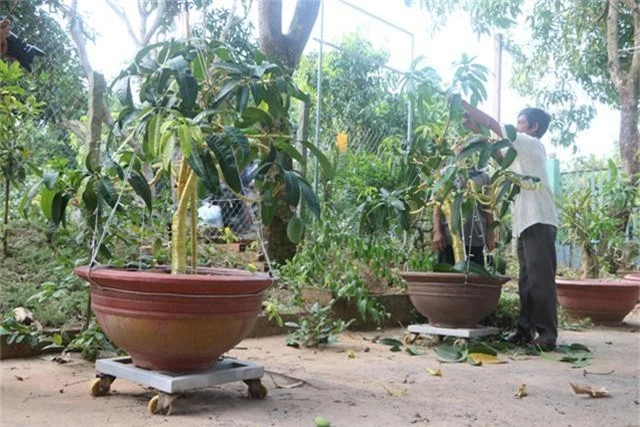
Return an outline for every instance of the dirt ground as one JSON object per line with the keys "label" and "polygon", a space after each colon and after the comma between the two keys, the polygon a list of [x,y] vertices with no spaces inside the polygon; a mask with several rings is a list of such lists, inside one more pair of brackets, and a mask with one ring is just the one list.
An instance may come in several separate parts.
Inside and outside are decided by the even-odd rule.
{"label": "dirt ground", "polygon": [[[244,340],[229,356],[265,365],[266,372],[262,382],[270,389],[266,400],[251,400],[246,397],[246,386],[238,382],[186,394],[175,401],[171,416],[149,415],[146,402],[154,395],[153,391],[125,380],[115,380],[110,396],[94,398],[88,394],[88,386],[95,373],[91,364],[74,356],[69,363],[60,364],[51,360],[52,356],[0,362],[0,425],[5,426],[260,426],[314,426],[314,417],[321,416],[331,421],[333,426],[640,426],[640,324],[636,320],[618,327],[597,327],[579,332],[561,331],[560,343],[579,342],[591,348],[594,354],[591,364],[584,369],[575,369],[569,364],[534,356],[521,360],[506,359],[508,363],[475,367],[465,363],[441,365],[443,377],[431,376],[426,368],[437,369],[439,364],[432,349],[420,356],[412,356],[405,352],[390,352],[389,347],[365,340],[376,335],[384,337],[401,337],[404,329],[342,334],[338,343],[321,350],[300,350],[284,346],[284,336]],[[597,399],[573,393],[569,382],[584,383],[608,389],[610,397]],[[524,382],[528,395],[519,399],[514,396]]]}

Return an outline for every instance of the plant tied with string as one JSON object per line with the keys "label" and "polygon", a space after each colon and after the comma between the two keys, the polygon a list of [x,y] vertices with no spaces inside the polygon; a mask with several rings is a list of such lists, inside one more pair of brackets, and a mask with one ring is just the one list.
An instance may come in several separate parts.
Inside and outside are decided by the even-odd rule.
{"label": "plant tied with string", "polygon": [[[484,232],[490,232],[503,224],[510,204],[522,188],[535,189],[541,185],[538,178],[516,174],[508,169],[518,155],[512,145],[516,137],[516,128],[507,124],[505,138],[497,138],[481,131],[472,134],[462,126],[463,111],[459,91],[470,98],[474,105],[486,98],[484,87],[486,70],[465,56],[462,61],[458,63],[453,84],[447,90],[442,90],[440,80],[434,70],[428,67],[417,69],[417,60],[406,79],[406,87],[417,108],[417,126],[414,132],[415,139],[407,152],[407,162],[418,170],[419,180],[412,188],[410,198],[417,214],[427,206],[438,207],[443,211],[450,229],[456,265],[452,267],[436,266],[439,270],[472,272],[487,275],[487,271],[480,266],[469,262],[464,251],[464,243],[461,237],[462,226],[465,221],[483,210],[492,213],[493,220]],[[489,184],[478,187],[471,178],[471,171],[486,171],[490,178]],[[510,239],[510,232],[501,238],[505,245]]]}
{"label": "plant tied with string", "polygon": [[[320,215],[320,204],[310,185],[286,158],[293,158],[301,164],[306,161],[293,143],[287,115],[288,107],[294,98],[305,101],[307,96],[298,89],[280,66],[266,61],[263,55],[257,52],[253,62],[242,61],[221,43],[192,39],[187,42],[171,41],[151,45],[139,51],[133,64],[121,73],[114,85],[122,107],[113,132],[139,142],[140,150],[134,152],[123,142],[112,156],[122,161],[136,156],[133,174],[139,178],[129,181],[133,189],[143,200],[150,213],[153,207],[153,192],[150,185],[171,174],[175,180],[177,206],[172,221],[172,273],[186,272],[186,220],[188,209],[194,215],[197,197],[209,194],[219,194],[221,185],[226,185],[238,198],[248,201],[240,172],[253,163],[257,166],[244,182],[254,181],[258,191],[262,222],[267,223],[275,216],[277,202],[284,201],[292,211],[303,203],[316,218]],[[297,243],[302,237],[303,223],[301,218],[294,215],[289,224],[288,233],[291,240]],[[304,140],[303,144],[317,157],[325,172],[331,173],[330,163],[315,146]],[[153,176],[150,182],[143,177],[143,165],[147,166],[147,176]],[[192,254],[195,254],[195,234],[192,226]],[[195,270],[195,258],[191,266]]]}

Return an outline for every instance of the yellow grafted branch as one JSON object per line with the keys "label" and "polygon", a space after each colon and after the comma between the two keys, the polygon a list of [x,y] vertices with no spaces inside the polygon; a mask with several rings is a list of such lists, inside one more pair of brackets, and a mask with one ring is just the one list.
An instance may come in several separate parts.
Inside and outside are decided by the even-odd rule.
{"label": "yellow grafted branch", "polygon": [[451,201],[447,198],[442,205],[442,210],[449,225],[449,229],[451,237],[455,263],[461,262],[465,262],[465,255],[463,243],[459,233],[454,232],[454,225],[452,221],[452,210]]}
{"label": "yellow grafted branch", "polygon": [[192,272],[195,274],[197,271],[197,205],[197,186],[193,185],[191,192],[191,230],[191,258]]}
{"label": "yellow grafted branch", "polygon": [[186,247],[185,243],[186,233],[186,215],[192,196],[196,181],[196,177],[189,167],[184,157],[181,161],[178,176],[177,188],[178,200],[178,206],[172,218],[172,239],[171,268],[172,274],[186,273]]}

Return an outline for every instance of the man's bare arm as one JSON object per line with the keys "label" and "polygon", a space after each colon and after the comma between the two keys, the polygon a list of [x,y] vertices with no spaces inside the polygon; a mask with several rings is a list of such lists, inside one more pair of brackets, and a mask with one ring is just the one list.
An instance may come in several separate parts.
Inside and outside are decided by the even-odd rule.
{"label": "man's bare arm", "polygon": [[461,105],[466,111],[467,119],[471,122],[483,127],[487,128],[492,131],[500,137],[503,137],[501,127],[499,123],[493,118],[487,114],[474,107],[470,104],[463,100],[461,100]]}

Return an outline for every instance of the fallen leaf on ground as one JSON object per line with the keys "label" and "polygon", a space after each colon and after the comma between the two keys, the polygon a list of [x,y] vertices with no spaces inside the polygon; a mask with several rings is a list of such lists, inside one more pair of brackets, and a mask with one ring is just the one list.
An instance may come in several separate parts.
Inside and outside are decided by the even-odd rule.
{"label": "fallen leaf on ground", "polygon": [[390,389],[383,385],[383,387],[386,391],[389,396],[394,397],[404,397],[407,395],[407,391],[406,389],[400,390],[394,390]]}
{"label": "fallen leaf on ground", "polygon": [[515,395],[516,398],[520,399],[528,395],[526,389],[526,383],[525,385],[524,383],[519,386],[517,391]]}
{"label": "fallen leaf on ground", "polygon": [[16,375],[14,375],[17,380],[20,381],[24,381],[24,378],[20,376]]}
{"label": "fallen leaf on ground", "polygon": [[50,360],[59,364],[62,364],[70,362],[71,358],[71,354],[69,353],[64,353],[64,354],[50,358],[52,359]]}
{"label": "fallen leaf on ground", "polygon": [[571,386],[575,394],[586,394],[590,397],[595,398],[609,397],[609,392],[603,387],[599,387],[599,388],[584,384],[569,383]]}
{"label": "fallen leaf on ground", "polygon": [[299,381],[289,384],[282,385],[277,383],[273,377],[272,375],[271,378],[276,388],[283,389],[289,389],[303,386],[304,385],[304,381]]}
{"label": "fallen leaf on ground", "polygon": [[348,350],[347,353],[347,357],[351,359],[354,359],[356,356],[356,354],[354,350]]}
{"label": "fallen leaf on ground", "polygon": [[443,373],[441,367],[440,367],[437,369],[426,368],[427,372],[431,375],[433,376],[442,377],[443,375]]}
{"label": "fallen leaf on ground", "polygon": [[480,362],[483,364],[498,364],[507,363],[507,361],[505,360],[500,359],[496,356],[488,354],[480,353],[470,353],[467,357],[473,358],[476,362]]}

